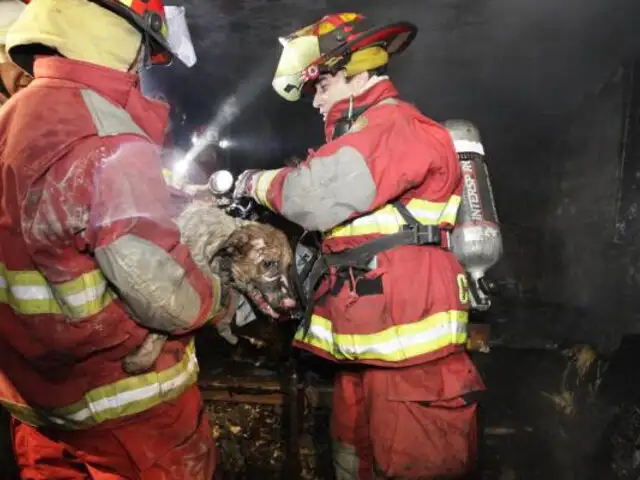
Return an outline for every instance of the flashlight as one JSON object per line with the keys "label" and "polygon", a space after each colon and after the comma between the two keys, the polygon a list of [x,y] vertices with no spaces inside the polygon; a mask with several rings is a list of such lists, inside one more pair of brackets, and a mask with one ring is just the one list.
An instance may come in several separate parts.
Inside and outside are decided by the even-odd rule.
{"label": "flashlight", "polygon": [[235,180],[232,173],[227,170],[218,170],[211,175],[209,179],[208,184],[210,191],[215,195],[224,195],[231,191],[233,187]]}

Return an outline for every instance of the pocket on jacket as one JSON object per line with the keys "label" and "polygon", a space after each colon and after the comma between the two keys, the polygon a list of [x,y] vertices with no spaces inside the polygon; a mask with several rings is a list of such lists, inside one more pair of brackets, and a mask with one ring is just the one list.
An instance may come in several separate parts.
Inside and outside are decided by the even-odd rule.
{"label": "pocket on jacket", "polygon": [[387,316],[387,295],[385,290],[383,270],[378,269],[370,272],[360,277],[354,282],[349,278],[345,279],[339,291],[335,293],[335,283],[330,304],[332,318],[340,322],[340,333],[351,334],[360,334],[377,333],[389,326]]}

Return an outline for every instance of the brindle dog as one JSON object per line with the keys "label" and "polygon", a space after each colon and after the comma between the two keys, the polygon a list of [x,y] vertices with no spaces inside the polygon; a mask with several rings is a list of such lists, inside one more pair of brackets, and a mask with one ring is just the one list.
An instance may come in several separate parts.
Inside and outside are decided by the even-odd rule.
{"label": "brindle dog", "polygon": [[[261,311],[272,318],[276,318],[287,310],[296,306],[288,276],[293,259],[293,252],[286,236],[279,230],[269,225],[231,217],[217,207],[214,200],[197,199],[191,202],[177,217],[176,222],[181,232],[182,242],[187,245],[197,266],[204,272],[217,275],[225,286],[231,287],[245,296]],[[149,370],[160,353],[167,338],[165,334],[150,332],[141,346],[124,359],[123,368],[127,373],[136,374]]]}

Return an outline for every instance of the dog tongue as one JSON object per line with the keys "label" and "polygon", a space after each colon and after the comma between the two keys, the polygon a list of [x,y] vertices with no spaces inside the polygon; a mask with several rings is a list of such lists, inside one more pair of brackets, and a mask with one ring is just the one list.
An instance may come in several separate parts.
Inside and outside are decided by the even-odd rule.
{"label": "dog tongue", "polygon": [[291,309],[295,307],[296,306],[296,302],[294,299],[290,298],[285,298],[281,303],[281,307],[285,309]]}

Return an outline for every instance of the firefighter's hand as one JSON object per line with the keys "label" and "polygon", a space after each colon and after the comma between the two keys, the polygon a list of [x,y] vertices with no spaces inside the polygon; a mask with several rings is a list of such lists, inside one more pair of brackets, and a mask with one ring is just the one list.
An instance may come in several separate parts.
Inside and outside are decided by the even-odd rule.
{"label": "firefighter's hand", "polygon": [[254,197],[257,182],[256,181],[257,174],[260,170],[246,170],[237,178],[233,194],[233,199],[238,199],[244,197]]}

